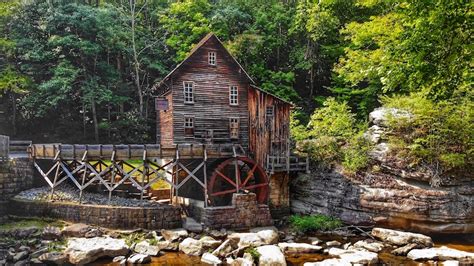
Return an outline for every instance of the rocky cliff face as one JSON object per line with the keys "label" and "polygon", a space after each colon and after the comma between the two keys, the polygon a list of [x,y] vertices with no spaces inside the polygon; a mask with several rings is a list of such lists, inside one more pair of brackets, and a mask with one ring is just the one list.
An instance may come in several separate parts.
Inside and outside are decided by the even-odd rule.
{"label": "rocky cliff face", "polygon": [[385,141],[386,130],[384,124],[384,119],[388,113],[405,116],[410,114],[401,113],[388,109],[378,109],[371,114],[372,125],[367,136],[373,140],[376,145],[371,155],[375,166],[370,172],[360,173],[354,176],[343,175],[341,171],[335,170],[329,172],[315,171],[311,174],[301,175],[291,182],[291,207],[293,212],[302,214],[319,213],[340,217],[344,222],[355,224],[375,224],[408,230],[429,233],[474,233],[474,185],[472,176],[445,178],[446,182],[442,183],[440,187],[434,188],[429,184],[432,179],[429,172],[422,169],[409,169],[399,160],[390,157],[388,145]]}

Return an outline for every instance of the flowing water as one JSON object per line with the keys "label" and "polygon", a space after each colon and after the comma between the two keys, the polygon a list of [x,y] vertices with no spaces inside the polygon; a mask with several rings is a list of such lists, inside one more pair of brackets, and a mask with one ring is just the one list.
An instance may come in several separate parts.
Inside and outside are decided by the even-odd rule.
{"label": "flowing water", "polygon": [[[201,265],[208,265],[200,261],[200,257],[196,256],[190,256],[177,252],[168,252],[161,256],[153,258],[151,263],[147,264],[152,266],[165,265],[177,266],[192,265],[200,266]],[[460,235],[432,236],[436,246],[445,246],[452,248],[469,252],[474,252],[474,234],[468,235]],[[379,253],[380,265],[396,265],[413,266],[436,265],[441,265],[434,262],[415,262],[405,257],[395,256],[390,253],[390,250],[384,250]],[[287,262],[289,266],[301,266],[306,262],[311,262],[320,261],[332,257],[322,254],[293,254],[286,256]],[[339,236],[327,235],[317,234],[319,235],[311,235],[317,237],[324,241],[337,240],[343,243],[354,243],[362,239],[366,239],[363,237],[351,237],[347,238]],[[114,266],[120,264],[110,262],[110,259],[105,259],[96,262],[92,265],[101,265]],[[304,237],[295,242],[308,242],[307,238]]]}

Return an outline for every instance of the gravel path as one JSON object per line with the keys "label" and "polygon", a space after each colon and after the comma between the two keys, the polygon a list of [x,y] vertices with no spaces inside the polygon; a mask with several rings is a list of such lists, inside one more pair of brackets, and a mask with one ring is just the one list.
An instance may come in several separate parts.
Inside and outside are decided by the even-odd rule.
{"label": "gravel path", "polygon": [[[108,200],[108,194],[93,193],[84,191],[82,200],[82,204],[103,205],[119,206],[140,207],[156,207],[159,203],[155,201],[134,199],[132,198],[126,198],[112,195],[110,203]],[[79,203],[79,191],[77,188],[65,185],[62,185],[56,189],[53,198],[54,201],[66,202]],[[28,200],[49,201],[51,191],[49,187],[40,187],[22,191],[13,198]]]}

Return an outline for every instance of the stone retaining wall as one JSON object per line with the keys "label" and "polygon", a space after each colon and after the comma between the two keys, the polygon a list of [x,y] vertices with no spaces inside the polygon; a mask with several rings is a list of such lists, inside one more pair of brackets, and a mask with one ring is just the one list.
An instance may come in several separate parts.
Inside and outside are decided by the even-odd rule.
{"label": "stone retaining wall", "polygon": [[77,223],[78,222],[101,226],[109,228],[120,229],[134,229],[138,228],[151,229],[168,229],[181,227],[181,222],[180,208],[169,205],[158,205],[155,207],[129,207],[77,204],[72,203],[32,201],[14,199],[10,201],[9,209],[9,213],[18,216],[45,217],[49,217]]}
{"label": "stone retaining wall", "polygon": [[202,221],[206,227],[219,229],[220,228],[225,228],[242,229],[260,226],[267,226],[272,225],[272,219],[268,205],[258,204],[254,193],[250,193],[248,194],[233,194],[232,202],[232,206],[214,207],[208,207],[203,209],[202,216]]}
{"label": "stone retaining wall", "polygon": [[5,161],[0,161],[0,222],[5,221],[7,213],[8,201],[14,196],[21,191],[31,188],[33,183],[33,169],[32,162],[27,159],[12,159]]}

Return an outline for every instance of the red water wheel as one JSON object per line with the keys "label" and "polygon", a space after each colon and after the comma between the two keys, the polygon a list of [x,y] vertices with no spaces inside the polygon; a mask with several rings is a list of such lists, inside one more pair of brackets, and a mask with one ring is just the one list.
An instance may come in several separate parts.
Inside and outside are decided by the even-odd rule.
{"label": "red water wheel", "polygon": [[256,194],[258,203],[266,203],[268,198],[269,184],[269,180],[263,168],[253,160],[247,157],[229,158],[217,165],[213,172],[209,183],[208,184],[208,194],[211,205],[218,206],[231,205],[232,194],[238,192],[252,192]]}

